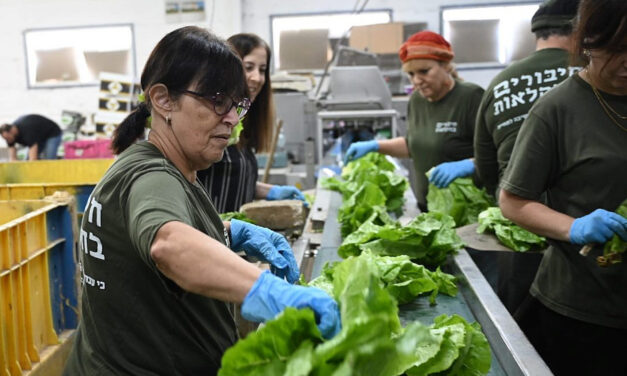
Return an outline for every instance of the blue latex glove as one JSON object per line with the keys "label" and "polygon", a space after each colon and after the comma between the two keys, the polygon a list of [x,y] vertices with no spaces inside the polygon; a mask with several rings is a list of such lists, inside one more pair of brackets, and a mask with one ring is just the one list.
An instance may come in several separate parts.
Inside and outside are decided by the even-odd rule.
{"label": "blue latex glove", "polygon": [[368,141],[363,141],[352,143],[349,147],[344,157],[344,163],[345,165],[350,161],[358,159],[370,152],[374,152],[379,150],[379,143],[375,140]]}
{"label": "blue latex glove", "polygon": [[627,241],[627,219],[616,213],[601,209],[596,209],[591,213],[582,217],[575,219],[570,228],[569,236],[572,243],[581,245],[585,244],[594,243],[602,244],[610,240],[613,235],[617,234],[622,240]]}
{"label": "blue latex glove", "polygon": [[289,199],[300,200],[306,202],[305,196],[303,194],[297,187],[291,186],[274,185],[269,191],[266,197],[267,200],[276,200]]}
{"label": "blue latex glove", "polygon": [[457,178],[471,175],[475,171],[474,163],[470,158],[453,162],[445,162],[437,165],[431,173],[429,179],[429,181],[439,188],[445,188]]}
{"label": "blue latex glove", "polygon": [[242,316],[249,321],[262,322],[273,318],[287,307],[304,308],[311,308],[314,312],[319,330],[324,338],[329,339],[336,335],[341,329],[340,313],[336,301],[322,290],[314,287],[306,287],[288,284],[265,270],[260,276],[244,299],[241,309]]}
{"label": "blue latex glove", "polygon": [[247,255],[255,257],[271,264],[271,271],[280,278],[286,278],[288,282],[293,283],[297,281],[299,277],[299,269],[290,246],[284,236],[265,228],[248,223],[248,222],[233,219],[230,221],[231,227],[231,248],[236,251],[243,250]]}

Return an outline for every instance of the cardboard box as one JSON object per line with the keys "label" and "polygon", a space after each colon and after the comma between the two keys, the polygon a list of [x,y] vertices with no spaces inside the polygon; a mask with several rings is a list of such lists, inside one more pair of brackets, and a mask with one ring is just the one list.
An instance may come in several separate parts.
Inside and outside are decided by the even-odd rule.
{"label": "cardboard box", "polygon": [[401,45],[404,41],[404,24],[401,22],[391,22],[393,23],[378,24],[362,26],[354,26],[351,30],[349,42],[349,46],[358,49],[360,49],[375,53],[383,54],[388,53],[397,53]]}

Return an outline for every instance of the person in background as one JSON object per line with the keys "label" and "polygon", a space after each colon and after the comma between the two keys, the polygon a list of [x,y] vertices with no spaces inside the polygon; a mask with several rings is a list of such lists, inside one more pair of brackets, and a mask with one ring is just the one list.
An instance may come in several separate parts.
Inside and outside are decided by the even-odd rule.
{"label": "person in background", "polygon": [[[476,115],[483,92],[482,88],[474,84],[457,80],[451,76],[454,53],[449,43],[439,34],[429,31],[421,31],[411,36],[401,47],[399,52],[403,71],[408,74],[415,90],[409,99],[407,120],[408,124],[407,136],[384,140],[363,141],[352,143],[345,154],[344,163],[361,157],[370,152],[378,152],[400,158],[412,158],[418,181],[416,195],[419,208],[423,211],[427,210],[426,198],[429,181],[439,187],[447,187],[455,178],[470,175],[474,172],[473,153],[473,140]],[[424,173],[436,165],[428,181]]]}
{"label": "person in background", "polygon": [[198,178],[202,184],[207,190],[219,213],[238,211],[242,205],[257,199],[277,200],[284,199],[295,199],[305,201],[305,197],[300,190],[293,186],[274,185],[258,182],[258,165],[255,152],[268,152],[270,148],[270,142],[273,134],[274,114],[270,77],[271,50],[267,44],[255,34],[243,34],[232,35],[228,40],[242,60],[246,76],[248,92],[252,105],[247,115],[241,122],[243,129],[236,143],[227,147],[222,160],[211,165],[208,169],[199,171]]}
{"label": "person in background", "polygon": [[[196,180],[196,172],[221,159],[232,130],[249,107],[244,72],[240,60],[226,43],[204,29],[190,25],[170,32],[157,45],[149,56],[141,77],[145,100],[115,130],[112,146],[118,157],[94,189],[86,206],[80,232],[79,271],[82,283],[79,325],[64,375],[176,375],[215,375],[220,367],[222,354],[237,341],[236,327],[228,302],[242,303],[242,316],[256,322],[269,320],[288,306],[313,309],[323,336],[329,338],[338,333],[340,324],[337,303],[322,290],[289,284],[298,279],[298,270],[292,252],[285,238],[269,230],[240,221],[222,222],[205,190]],[[233,250],[242,250],[270,263],[277,276],[243,260]],[[136,142],[150,116],[151,128],[147,141]]]}
{"label": "person in background", "polygon": [[11,124],[3,124],[0,128],[0,133],[6,141],[9,148],[9,160],[17,160],[17,153],[15,145],[17,143],[28,147],[28,160],[47,159],[56,159],[58,148],[61,142],[62,136],[62,132],[59,126],[53,121],[43,116],[35,114],[31,114],[20,117]]}
{"label": "person in background", "polygon": [[[550,245],[543,258],[527,298],[514,314],[519,325],[555,375],[626,375],[625,339],[627,335],[627,261],[602,267],[597,262],[596,257],[603,255],[603,244],[615,235],[627,242],[627,220],[614,212],[627,197],[627,180],[625,176],[627,161],[627,39],[627,3],[623,0],[581,0],[574,32],[575,53],[587,63],[584,69],[551,90],[535,103],[521,128],[502,182],[499,202],[504,215],[522,227],[549,238]],[[579,250],[586,244],[593,246],[588,256],[580,255]]]}
{"label": "person in background", "polygon": [[[477,117],[474,140],[474,157],[477,177],[489,192],[494,195],[499,182],[507,166],[519,129],[532,105],[551,88],[563,81],[579,68],[569,67],[569,51],[572,46],[572,23],[577,11],[579,0],[549,0],[542,4],[531,19],[531,30],[536,36],[536,51],[529,56],[512,64],[497,75],[488,86],[483,96]],[[495,291],[512,315],[524,299],[532,282],[542,257],[542,253],[485,252],[496,259],[497,266]]]}

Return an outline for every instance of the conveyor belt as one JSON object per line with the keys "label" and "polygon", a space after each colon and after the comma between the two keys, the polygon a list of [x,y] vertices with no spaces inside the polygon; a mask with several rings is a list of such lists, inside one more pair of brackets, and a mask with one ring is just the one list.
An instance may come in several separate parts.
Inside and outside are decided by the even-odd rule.
{"label": "conveyor belt", "polygon": [[[451,258],[444,268],[448,272],[458,277],[459,293],[457,297],[437,296],[437,306],[429,306],[428,297],[420,297],[413,302],[399,306],[399,317],[404,324],[415,319],[427,324],[432,323],[433,318],[441,314],[459,314],[469,321],[476,321],[480,323],[492,349],[492,365],[489,375],[523,375],[536,376],[552,374],[516,324],[465,250],[461,250],[456,256]],[[337,221],[337,213],[342,200],[340,193],[323,190],[319,185],[313,209],[320,208],[319,212],[326,211],[327,218],[318,217],[316,221],[324,221],[324,225],[319,248],[313,260],[311,279],[319,276],[325,262],[341,261],[336,251],[341,243],[340,226]],[[404,224],[418,213],[412,193],[408,190],[404,215],[399,220]],[[306,224],[303,237],[312,236],[320,240],[320,233],[308,235],[307,228],[311,228],[311,224]]]}

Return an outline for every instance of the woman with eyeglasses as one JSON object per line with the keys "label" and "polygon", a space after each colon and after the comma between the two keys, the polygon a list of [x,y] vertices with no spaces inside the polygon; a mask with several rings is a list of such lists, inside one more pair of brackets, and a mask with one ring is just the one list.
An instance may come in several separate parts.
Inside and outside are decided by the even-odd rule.
{"label": "woman with eyeglasses", "polygon": [[[626,341],[627,335],[627,260],[624,253],[627,236],[627,219],[615,212],[627,198],[627,4],[624,0],[581,0],[574,32],[575,50],[587,64],[583,70],[567,79],[547,93],[534,104],[517,137],[510,161],[501,184],[500,205],[504,215],[522,227],[551,239],[526,299],[515,313],[516,321],[555,375],[627,375]],[[604,244],[612,239],[613,253],[605,254]],[[580,253],[584,244],[593,247],[586,257]]]}
{"label": "woman with eyeglasses", "polygon": [[[231,36],[228,40],[242,60],[245,71],[248,95],[252,103],[248,112],[236,129],[222,160],[213,164],[209,168],[198,173],[199,180],[207,190],[219,213],[238,211],[242,205],[257,199],[277,200],[282,199],[295,199],[305,201],[305,197],[300,190],[293,186],[272,185],[258,181],[258,166],[255,153],[268,152],[273,133],[274,113],[270,80],[270,71],[271,51],[267,43],[254,34],[241,33]],[[243,126],[239,138],[235,133]]]}
{"label": "woman with eyeglasses", "polygon": [[[286,307],[311,308],[314,312],[322,335],[329,338],[339,331],[339,312],[336,302],[322,290],[292,285],[298,277],[298,268],[286,239],[269,230],[240,221],[222,222],[205,190],[196,180],[196,173],[221,159],[232,130],[247,109],[247,89],[241,61],[227,44],[204,29],[191,26],[172,31],[159,42],[149,57],[141,77],[145,101],[119,125],[112,143],[119,156],[94,189],[88,201],[80,230],[79,270],[82,284],[79,325],[64,375],[215,375],[220,367],[222,355],[238,338],[229,302],[242,304],[242,315],[250,321],[262,322],[272,318]],[[270,263],[277,276],[245,261],[231,250],[242,250]],[[152,120],[148,140],[134,143],[150,116]]]}

